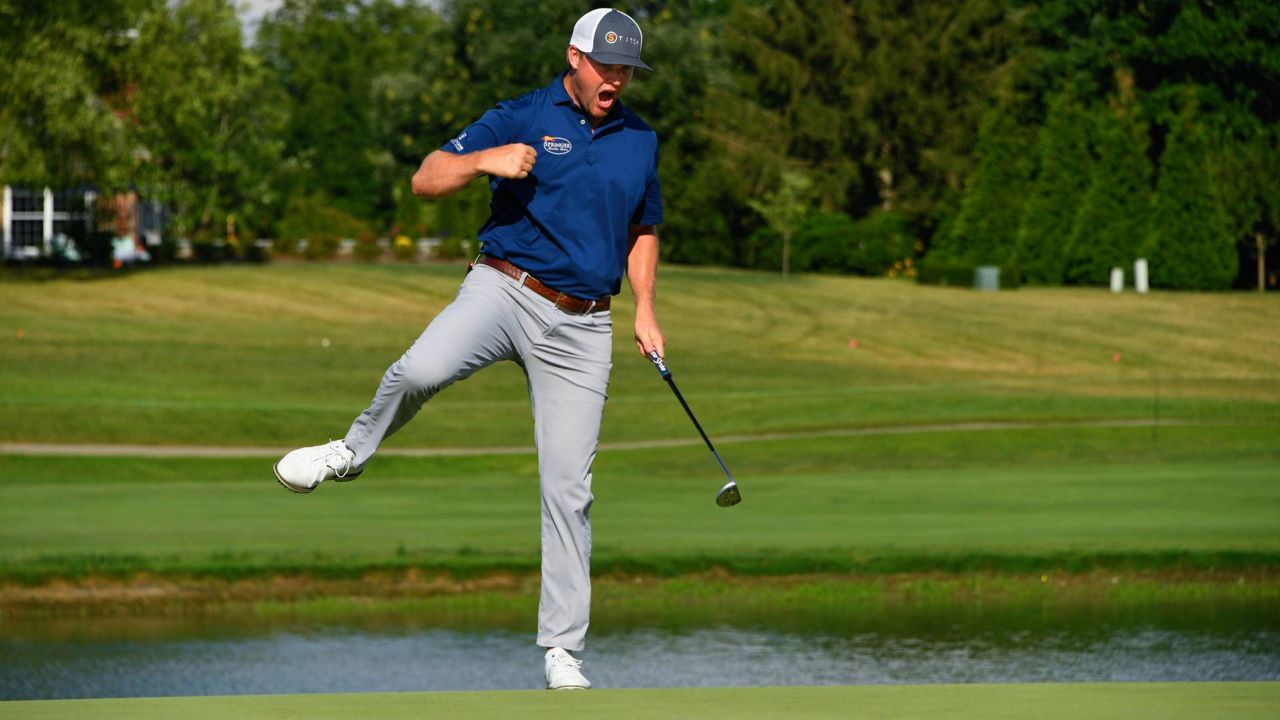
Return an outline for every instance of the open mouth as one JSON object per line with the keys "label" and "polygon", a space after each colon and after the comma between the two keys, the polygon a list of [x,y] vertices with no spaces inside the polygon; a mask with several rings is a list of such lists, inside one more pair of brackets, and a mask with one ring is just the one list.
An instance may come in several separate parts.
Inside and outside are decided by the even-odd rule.
{"label": "open mouth", "polygon": [[617,96],[617,91],[610,89],[600,90],[598,97],[598,104],[602,109],[607,110],[611,108]]}

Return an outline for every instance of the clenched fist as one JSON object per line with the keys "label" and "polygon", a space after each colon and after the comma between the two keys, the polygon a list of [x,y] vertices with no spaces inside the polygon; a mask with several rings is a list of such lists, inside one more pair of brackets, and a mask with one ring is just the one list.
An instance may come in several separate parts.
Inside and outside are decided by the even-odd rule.
{"label": "clenched fist", "polygon": [[530,146],[520,142],[483,150],[476,166],[482,173],[508,179],[524,179],[529,175],[536,161],[537,152]]}

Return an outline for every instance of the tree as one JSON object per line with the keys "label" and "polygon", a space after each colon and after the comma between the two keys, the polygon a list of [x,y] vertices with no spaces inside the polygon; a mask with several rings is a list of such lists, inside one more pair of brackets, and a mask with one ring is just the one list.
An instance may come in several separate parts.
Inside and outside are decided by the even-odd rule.
{"label": "tree", "polygon": [[1140,254],[1148,229],[1151,169],[1147,156],[1147,125],[1135,116],[1135,107],[1121,105],[1116,110],[1101,112],[1098,146],[1099,157],[1093,168],[1089,186],[1074,222],[1067,252],[1067,279],[1075,284],[1107,284],[1111,268],[1129,266]]}
{"label": "tree", "polygon": [[58,4],[0,0],[0,139],[0,183],[55,187],[95,182],[101,189],[120,188],[127,182],[132,161],[126,122],[129,88],[120,58],[133,42],[139,17],[147,9],[159,5],[163,0],[67,0]]}
{"label": "tree", "polygon": [[1051,99],[1048,116],[1039,133],[1038,154],[1038,172],[1028,191],[1025,212],[1017,235],[1017,256],[1019,266],[1028,281],[1036,284],[1059,285],[1065,278],[1068,241],[1071,236],[1074,221],[1087,190],[1091,163],[1088,130],[1088,114],[1071,92],[1064,92]]}
{"label": "tree", "polygon": [[319,192],[350,214],[388,227],[395,212],[393,187],[411,174],[423,157],[451,136],[461,118],[470,117],[460,105],[467,78],[453,63],[452,47],[444,21],[430,6],[386,0],[287,0],[277,12],[265,18],[258,32],[258,52],[277,83],[288,118],[284,131],[283,167],[278,186],[285,195]]}
{"label": "tree", "polygon": [[566,67],[566,50],[571,29],[578,18],[594,6],[581,0],[545,0],[535,3],[515,3],[504,0],[449,0],[442,10],[449,23],[453,75],[465,90],[456,111],[460,122],[469,122],[500,100],[517,97],[548,82]]}
{"label": "tree", "polygon": [[1237,272],[1237,259],[1234,240],[1228,219],[1213,185],[1205,182],[1205,169],[1211,148],[1205,127],[1196,122],[1193,105],[1172,129],[1166,149],[1162,155],[1146,247],[1146,252],[1150,262],[1152,286],[1204,290],[1229,288]]}
{"label": "tree", "polygon": [[936,252],[946,259],[977,265],[990,264],[995,265],[1006,264],[1014,258],[1016,251],[1016,238],[1022,215],[1026,195],[1014,189],[1024,187],[1029,182],[1032,168],[1028,160],[1029,132],[1017,122],[1017,118],[1011,110],[998,108],[987,112],[980,129],[977,148],[978,169],[961,203],[959,214],[949,235],[942,238]]}
{"label": "tree", "polygon": [[[760,210],[764,206],[786,213],[779,200],[797,187],[797,177],[785,178],[792,167],[804,167],[814,202],[826,210],[838,210],[863,182],[854,159],[863,155],[861,127],[844,120],[844,110],[856,102],[853,73],[860,48],[855,36],[852,6],[808,0],[788,0],[774,3],[736,2],[722,25],[723,58],[718,61],[730,71],[711,80],[702,108],[711,143],[708,159],[717,172],[701,174],[704,181],[719,189],[723,211],[730,216],[731,235],[723,241],[732,244],[735,262],[748,265],[758,261],[751,238],[762,221],[779,233],[783,242],[785,271],[789,273],[789,246],[795,223],[785,233]],[[798,208],[797,221],[809,208]],[[755,208],[755,216],[741,211]]]}
{"label": "tree", "polygon": [[1246,280],[1264,292],[1267,285],[1267,248],[1276,244],[1280,229],[1280,158],[1280,131],[1253,122],[1242,127],[1231,127],[1218,121],[1213,136],[1213,145],[1219,150],[1211,156],[1209,168],[1213,184],[1220,188],[1219,195],[1231,226],[1231,236],[1237,240],[1242,255],[1253,260],[1256,271]]}
{"label": "tree", "polygon": [[278,134],[283,121],[278,104],[267,93],[266,79],[257,58],[243,46],[239,21],[229,0],[180,0],[155,7],[145,15],[129,61],[136,90],[131,105],[141,160],[134,179],[173,206],[180,233],[211,241],[226,232],[227,216],[234,213],[258,226],[284,205],[269,186],[280,149]]}
{"label": "tree", "polygon": [[896,209],[925,238],[932,232],[934,211],[941,198],[961,189],[973,173],[973,148],[984,99],[1007,95],[1002,86],[1021,74],[1019,48],[1026,13],[1007,0],[952,0],[943,3],[878,1],[834,3],[806,0],[770,2],[731,1],[729,16],[709,34],[723,43],[715,67],[728,69],[723,75],[713,75],[701,106],[712,149],[704,162],[724,172],[700,174],[694,192],[711,197],[729,221],[730,236],[717,241],[734,248],[735,262],[747,263],[752,247],[740,240],[758,226],[758,217],[738,211],[753,198],[759,199],[783,169],[799,163],[811,172],[820,209],[860,218],[878,210]]}
{"label": "tree", "polygon": [[751,207],[765,219],[769,227],[782,238],[782,259],[781,272],[784,280],[789,278],[791,242],[804,217],[811,211],[809,205],[812,196],[813,188],[811,179],[804,173],[792,170],[783,173],[777,189],[765,195],[764,199],[750,201]]}
{"label": "tree", "polygon": [[[1048,88],[1065,80],[1087,97],[1117,97],[1129,94],[1128,104],[1139,107],[1152,127],[1140,140],[1157,162],[1165,145],[1165,131],[1177,124],[1181,99],[1190,91],[1197,97],[1199,122],[1223,129],[1222,148],[1208,168],[1237,165],[1236,159],[1251,154],[1253,127],[1269,128],[1280,122],[1280,55],[1273,51],[1280,43],[1280,5],[1266,0],[1238,0],[1230,3],[1117,1],[1104,3],[1073,0],[1041,0],[1032,6],[1031,23],[1034,33],[1029,51],[1039,56],[1040,71]],[[1223,192],[1229,215],[1245,243],[1243,252],[1254,252],[1256,233],[1252,229],[1252,202],[1237,202],[1238,193]],[[1228,171],[1246,195],[1257,187],[1276,187],[1277,164],[1261,164],[1253,174]]]}
{"label": "tree", "polygon": [[870,137],[861,164],[876,183],[860,196],[860,205],[845,208],[858,216],[875,206],[899,211],[916,225],[927,225],[944,196],[961,191],[977,169],[975,149],[983,112],[991,97],[1007,104],[1012,98],[1012,82],[1020,77],[1026,64],[1029,7],[1003,0],[953,0],[949,2],[895,2],[891,0],[871,0],[854,5],[865,54],[855,70],[856,101],[847,120],[863,127]]}

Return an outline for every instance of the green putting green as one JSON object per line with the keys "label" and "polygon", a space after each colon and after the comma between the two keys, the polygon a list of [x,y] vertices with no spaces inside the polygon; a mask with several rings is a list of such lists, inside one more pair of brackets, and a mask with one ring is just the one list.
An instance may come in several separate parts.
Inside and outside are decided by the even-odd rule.
{"label": "green putting green", "polygon": [[747,720],[755,718],[929,718],[997,720],[1003,718],[1054,720],[1061,718],[1177,720],[1183,718],[1272,719],[1280,715],[1280,683],[1145,683],[851,686],[689,689],[614,690],[554,693],[530,691],[202,697],[14,702],[0,703],[0,718],[31,720],[204,720],[216,718],[325,720],[423,718],[491,718],[531,720],[585,717],[624,720],[631,718],[682,718]]}

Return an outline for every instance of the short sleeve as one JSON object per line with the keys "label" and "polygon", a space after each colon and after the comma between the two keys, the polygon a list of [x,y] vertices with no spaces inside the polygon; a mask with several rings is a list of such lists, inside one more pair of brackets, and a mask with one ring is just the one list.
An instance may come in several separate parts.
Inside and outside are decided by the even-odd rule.
{"label": "short sleeve", "polygon": [[477,120],[468,126],[457,136],[444,143],[440,149],[456,154],[464,154],[508,144],[519,134],[518,119],[515,109],[510,102],[504,102],[487,111]]}
{"label": "short sleeve", "polygon": [[646,184],[645,192],[641,202],[632,215],[631,225],[657,225],[663,223],[663,205],[661,189],[658,174],[658,150],[655,141],[655,147],[650,171]]}

